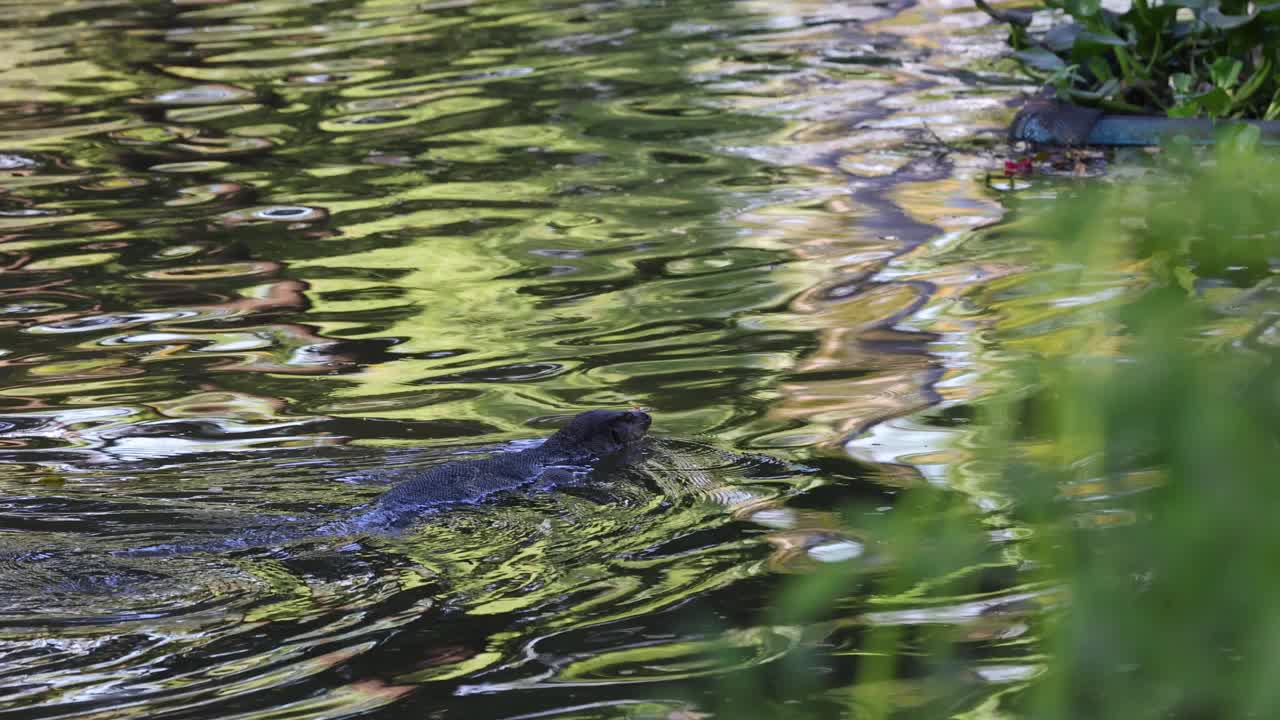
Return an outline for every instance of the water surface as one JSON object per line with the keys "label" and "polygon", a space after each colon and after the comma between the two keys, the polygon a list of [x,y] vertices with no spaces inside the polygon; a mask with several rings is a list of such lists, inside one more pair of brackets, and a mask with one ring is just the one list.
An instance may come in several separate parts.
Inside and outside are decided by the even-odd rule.
{"label": "water surface", "polygon": [[[993,66],[1001,35],[965,2],[906,3],[198,2],[4,2],[0,47],[0,715],[13,718],[696,717],[721,711],[731,678],[806,678],[764,685],[771,702],[739,713],[790,717],[796,700],[817,717],[879,702],[904,713],[984,711],[1037,672],[1018,608],[1040,591],[1019,586],[1000,502],[966,463],[967,406],[1001,362],[983,336],[998,319],[974,290],[1026,269],[1026,248],[988,252],[973,231],[1004,212],[980,177],[991,166],[1017,85]],[[224,538],[250,526],[332,518],[378,494],[383,470],[527,446],[577,410],[635,405],[652,411],[660,448],[640,466],[564,492],[529,493],[433,516],[405,533],[137,558],[112,553],[151,544]],[[870,515],[893,513],[901,488],[936,488],[938,506],[991,531],[991,562],[905,594],[860,587],[835,617],[813,626],[771,625],[767,614],[783,581],[818,566],[874,556],[876,540],[834,514],[851,505]],[[937,687],[911,658],[935,627],[965,638],[961,681]],[[879,685],[853,683],[880,627],[912,628],[901,666]]]}

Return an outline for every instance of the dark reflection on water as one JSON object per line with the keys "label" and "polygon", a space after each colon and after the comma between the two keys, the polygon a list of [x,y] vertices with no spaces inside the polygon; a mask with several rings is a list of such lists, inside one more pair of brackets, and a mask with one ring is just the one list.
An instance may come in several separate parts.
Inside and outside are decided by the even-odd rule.
{"label": "dark reflection on water", "polygon": [[[965,470],[964,432],[944,414],[969,399],[987,362],[971,346],[985,321],[955,309],[967,288],[1018,270],[991,258],[931,262],[1001,211],[972,181],[1004,116],[1003,97],[977,85],[998,38],[969,7],[929,4],[402,2],[0,2],[0,308],[0,716],[29,718],[506,717],[696,717],[719,706],[708,678],[773,668],[800,648],[829,647],[812,687],[775,689],[779,698],[810,699],[848,683],[867,626],[930,623],[963,626],[983,613],[940,591],[878,601],[884,612],[819,627],[769,626],[760,619],[783,576],[864,556],[871,540],[842,530],[832,511],[851,501],[889,510],[897,486],[954,485],[948,502],[992,513],[999,505]],[[184,539],[215,539],[266,524],[327,520],[381,492],[385,468],[524,446],[584,407],[648,406],[663,437],[644,464],[559,493],[533,493],[437,515],[401,535],[301,539],[292,544],[134,559],[111,552]],[[972,683],[957,703],[977,708],[1034,671],[1002,641],[1026,631],[1011,621],[974,641]],[[898,680],[904,709],[929,701],[909,671]],[[982,602],[999,606],[1009,582],[988,586]],[[820,716],[849,708],[815,700]]]}

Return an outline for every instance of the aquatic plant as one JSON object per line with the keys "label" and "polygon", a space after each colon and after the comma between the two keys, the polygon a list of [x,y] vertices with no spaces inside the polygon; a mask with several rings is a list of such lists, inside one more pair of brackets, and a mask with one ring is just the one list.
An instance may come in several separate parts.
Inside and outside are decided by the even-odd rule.
{"label": "aquatic plant", "polygon": [[[1271,678],[1280,658],[1280,527],[1273,518],[1280,496],[1273,469],[1280,466],[1280,291],[1274,277],[1280,253],[1280,209],[1271,200],[1280,189],[1280,159],[1260,153],[1256,134],[1247,132],[1219,145],[1213,157],[1191,155],[1190,148],[1168,148],[1157,171],[1142,180],[1065,186],[1054,198],[1029,197],[992,236],[1035,249],[1039,269],[979,288],[974,306],[992,308],[1022,299],[1051,298],[1041,332],[997,332],[988,342],[1022,359],[981,405],[973,446],[989,483],[1007,500],[998,521],[1026,538],[997,553],[986,542],[993,518],[959,513],[933,488],[912,490],[870,534],[880,538],[880,560],[867,558],[791,581],[779,597],[777,616],[865,629],[844,707],[858,717],[1203,718],[1280,717],[1280,694]],[[949,587],[955,597],[992,597],[992,571],[1005,573],[1000,601],[954,606],[978,608],[961,633],[922,633],[917,626],[886,626],[868,609],[908,590],[919,603],[924,588]],[[1026,677],[994,691],[972,680],[994,646],[975,653],[972,638],[1008,632],[1010,615],[1035,629],[1009,638],[1005,650],[1020,644]],[[885,562],[895,564],[891,579],[879,571]]]}
{"label": "aquatic plant", "polygon": [[1275,119],[1280,116],[1280,83],[1276,71],[1280,64],[1280,3],[1257,3],[1246,0],[1133,0],[1128,10],[1119,13],[1103,7],[1100,0],[1043,0],[1043,12],[1058,22],[1041,31],[1034,11],[996,9],[983,0],[975,0],[977,6],[1010,27],[1009,42],[1027,74],[1055,89],[1058,99],[1120,112],[1161,113],[1176,117]]}
{"label": "aquatic plant", "polygon": [[1208,164],[1175,162],[1148,182],[1095,187],[1045,213],[1024,231],[1053,239],[1063,297],[1084,297],[1125,268],[1135,278],[1098,313],[1077,313],[1074,350],[1031,355],[1016,389],[989,404],[994,452],[1015,513],[1034,534],[1026,549],[1041,580],[1061,583],[1067,598],[1061,610],[1051,613],[1044,638],[1050,670],[1027,698],[1037,718],[1223,718],[1274,717],[1280,714],[1280,697],[1268,675],[1280,658],[1280,584],[1272,571],[1280,555],[1280,532],[1271,514],[1280,502],[1280,486],[1270,480],[1280,458],[1280,348],[1276,336],[1280,305],[1272,280],[1280,253],[1280,210],[1269,200],[1280,187],[1280,165],[1273,156],[1257,156],[1256,136],[1223,145]]}

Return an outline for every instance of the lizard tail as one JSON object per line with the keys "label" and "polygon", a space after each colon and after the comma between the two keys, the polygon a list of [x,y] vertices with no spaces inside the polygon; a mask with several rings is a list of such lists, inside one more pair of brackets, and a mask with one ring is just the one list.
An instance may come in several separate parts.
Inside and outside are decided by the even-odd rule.
{"label": "lizard tail", "polygon": [[321,525],[296,523],[270,527],[251,528],[233,536],[201,541],[163,543],[134,548],[112,551],[113,555],[123,557],[147,557],[216,552],[224,552],[257,548],[269,548],[308,538],[346,534],[344,523],[333,522]]}

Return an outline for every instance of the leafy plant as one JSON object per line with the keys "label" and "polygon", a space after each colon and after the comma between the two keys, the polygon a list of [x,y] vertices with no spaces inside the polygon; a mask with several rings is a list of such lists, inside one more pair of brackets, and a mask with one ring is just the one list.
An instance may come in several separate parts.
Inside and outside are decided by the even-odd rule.
{"label": "leafy plant", "polygon": [[1069,600],[1051,619],[1045,639],[1052,661],[1026,702],[1036,718],[1171,719],[1278,717],[1280,702],[1271,674],[1280,658],[1280,583],[1272,571],[1280,557],[1280,532],[1271,516],[1280,492],[1271,475],[1280,458],[1280,352],[1275,258],[1280,251],[1280,210],[1271,199],[1280,187],[1280,161],[1260,150],[1256,132],[1241,132],[1218,145],[1212,163],[1172,159],[1173,167],[1147,180],[1094,187],[1014,231],[1055,240],[1047,260],[1062,285],[1054,296],[1084,297],[1108,281],[1122,288],[1103,313],[1076,315],[1070,323],[1083,336],[1108,341],[1077,344],[1040,353],[994,409],[993,452],[1008,454],[1002,474],[1016,513],[1035,533],[1027,551],[1047,580],[1058,579]]}
{"label": "leafy plant", "polygon": [[[1015,309],[1029,298],[1051,298],[1056,317],[1035,334],[996,325],[985,341],[1006,354],[969,444],[981,473],[1007,501],[1000,520],[1025,531],[1005,567],[982,554],[986,541],[972,515],[958,514],[932,486],[906,491],[889,517],[863,526],[883,550],[821,573],[793,577],[778,597],[770,628],[803,622],[815,649],[836,649],[858,659],[852,683],[821,698],[845,701],[837,714],[815,704],[766,706],[759,675],[728,691],[742,701],[728,717],[1033,718],[1040,720],[1239,720],[1280,717],[1280,695],[1273,678],[1280,659],[1280,528],[1273,519],[1280,500],[1280,334],[1280,209],[1280,159],[1263,151],[1256,129],[1246,127],[1216,142],[1211,162],[1184,146],[1162,153],[1163,171],[1110,184],[1072,185],[1050,201],[1036,194],[993,236],[1037,259],[1026,274],[974,289],[974,307]],[[868,610],[901,598],[919,604],[947,578],[957,595],[991,586],[957,569],[984,566],[1002,568],[1004,580],[1035,600],[971,618],[965,634],[875,624]],[[1038,671],[1004,690],[966,693],[965,672],[994,657],[1007,665],[1035,666]],[[1022,613],[1032,632],[997,647],[968,644],[988,622]],[[852,640],[838,630],[860,628]]]}
{"label": "leafy plant", "polygon": [[1247,0],[1133,0],[1129,9],[1121,14],[1102,7],[1099,0],[1043,0],[1043,10],[1062,21],[1041,32],[1031,31],[1036,12],[1021,10],[997,10],[983,0],[974,0],[979,8],[1011,27],[1009,41],[1027,73],[1055,89],[1059,99],[1114,111],[1140,113],[1162,112],[1174,117],[1277,119],[1280,115],[1280,81],[1275,70],[1280,66],[1280,2],[1258,3]]}

